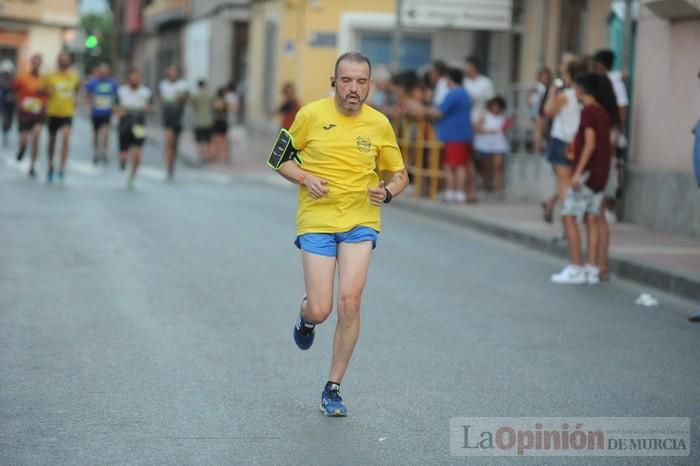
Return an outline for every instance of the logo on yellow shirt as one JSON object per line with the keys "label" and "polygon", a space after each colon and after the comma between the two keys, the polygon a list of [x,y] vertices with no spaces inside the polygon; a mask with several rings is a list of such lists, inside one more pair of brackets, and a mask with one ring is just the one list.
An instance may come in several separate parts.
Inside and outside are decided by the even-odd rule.
{"label": "logo on yellow shirt", "polygon": [[358,136],[356,139],[357,147],[359,151],[364,152],[370,152],[371,150],[371,141],[368,137]]}

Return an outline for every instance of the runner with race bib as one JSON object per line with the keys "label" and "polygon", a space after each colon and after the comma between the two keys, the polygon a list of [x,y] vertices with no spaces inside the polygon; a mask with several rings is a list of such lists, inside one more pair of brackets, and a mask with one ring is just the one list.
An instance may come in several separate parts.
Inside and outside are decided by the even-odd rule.
{"label": "runner with race bib", "polygon": [[141,161],[142,147],[146,137],[145,126],[145,115],[150,109],[152,93],[149,88],[141,84],[141,75],[139,69],[130,69],[127,83],[120,86],[117,91],[118,99],[117,112],[119,116],[119,122],[118,126],[119,138],[120,163],[122,170],[125,170],[131,152],[131,170],[127,184],[128,189],[133,189],[135,177]]}
{"label": "runner with race bib", "polygon": [[22,160],[31,136],[31,159],[29,173],[30,178],[36,178],[35,165],[38,155],[38,150],[41,130],[45,116],[45,109],[46,95],[43,89],[42,79],[40,72],[42,61],[41,55],[35,53],[30,60],[30,71],[19,75],[16,79],[14,85],[18,100],[18,117],[20,137],[20,145],[16,156],[18,161]]}
{"label": "runner with race bib", "polygon": [[98,66],[95,71],[95,77],[86,84],[86,91],[91,109],[91,117],[93,125],[93,144],[94,150],[93,163],[97,164],[99,162],[107,163],[107,151],[109,140],[109,130],[113,108],[117,95],[117,82],[109,76],[111,72],[109,66],[103,63]]}

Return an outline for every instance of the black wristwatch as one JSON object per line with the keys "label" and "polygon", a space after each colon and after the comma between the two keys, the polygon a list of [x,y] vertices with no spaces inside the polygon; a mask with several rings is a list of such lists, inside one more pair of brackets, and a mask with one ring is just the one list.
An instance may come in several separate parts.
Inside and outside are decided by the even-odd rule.
{"label": "black wristwatch", "polygon": [[383,201],[384,204],[389,204],[391,201],[393,197],[392,193],[386,188],[385,189],[385,193],[386,195],[384,200]]}

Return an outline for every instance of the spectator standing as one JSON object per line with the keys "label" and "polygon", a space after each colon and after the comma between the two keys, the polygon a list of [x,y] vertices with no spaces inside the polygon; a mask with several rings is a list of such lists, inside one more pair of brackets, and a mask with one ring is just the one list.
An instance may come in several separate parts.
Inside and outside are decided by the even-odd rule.
{"label": "spectator standing", "polygon": [[433,90],[433,105],[439,106],[445,98],[450,89],[449,89],[447,73],[448,71],[448,66],[442,61],[438,60],[433,62],[430,72],[430,79]]}
{"label": "spectator standing", "polygon": [[505,115],[506,101],[502,96],[496,96],[487,102],[486,110],[477,124],[474,139],[474,148],[482,159],[487,177],[493,180],[493,190],[498,200],[505,200],[505,195],[503,190],[504,166],[505,157],[509,150],[509,144],[505,134],[510,124],[510,119]]}
{"label": "spectator standing", "polygon": [[8,134],[13,122],[16,104],[14,89],[15,73],[15,65],[11,60],[5,59],[0,64],[0,102],[2,121],[2,144],[5,148],[8,144]]}
{"label": "spectator standing", "polygon": [[[562,284],[595,284],[599,282],[599,269],[597,265],[599,225],[598,217],[600,214],[604,190],[609,173],[611,153],[610,144],[610,119],[606,110],[596,98],[600,93],[602,77],[591,73],[576,77],[575,88],[577,97],[583,105],[580,117],[580,123],[574,142],[574,158],[572,162],[572,174],[570,186],[567,190],[562,211],[562,215],[569,247],[571,262],[559,273],[551,276],[551,282]],[[581,255],[581,240],[576,217],[585,217],[587,236],[587,264],[583,265]]]}
{"label": "spectator standing", "polygon": [[462,86],[463,74],[461,70],[454,68],[447,71],[449,91],[440,105],[426,108],[419,102],[413,102],[410,112],[419,117],[426,116],[437,121],[437,128],[438,138],[444,145],[443,165],[446,173],[445,201],[451,203],[476,202],[476,193],[473,168],[471,162],[472,153],[473,133],[471,118],[471,100],[469,95]]}
{"label": "spectator standing", "polygon": [[189,100],[193,110],[193,120],[195,139],[197,143],[199,162],[208,162],[212,157],[211,143],[212,129],[214,122],[213,98],[207,89],[207,85],[205,80],[202,79],[198,81],[196,90],[191,96]]}
{"label": "spectator standing", "polygon": [[237,114],[243,105],[242,98],[243,93],[245,90],[245,81],[238,86],[238,91],[235,83],[231,80],[225,87],[224,97],[228,114],[228,126],[235,126],[238,122]]}
{"label": "spectator standing", "polygon": [[603,49],[596,52],[593,57],[594,69],[596,73],[607,76],[612,86],[615,96],[618,109],[619,117],[621,128],[625,128],[629,104],[629,99],[625,83],[621,71],[613,69],[615,59],[615,55],[613,51],[607,49]]}
{"label": "spectator standing", "polygon": [[571,173],[571,165],[567,152],[578,130],[581,108],[572,85],[574,76],[580,69],[576,56],[571,54],[563,54],[559,69],[561,78],[554,81],[550,88],[544,107],[544,115],[553,120],[550,135],[550,140],[547,150],[547,160],[551,165],[556,177],[556,193],[542,205],[544,218],[548,223],[552,223],[554,209],[557,202],[563,202],[570,183]]}
{"label": "spectator standing", "polygon": [[[472,127],[482,118],[485,111],[486,102],[493,98],[495,94],[493,82],[486,76],[482,74],[482,66],[481,61],[476,57],[470,56],[465,59],[463,84],[470,97],[472,105],[471,116]],[[481,180],[481,185],[484,189],[489,184],[486,175],[483,164],[480,159],[475,157],[473,161],[474,166]]]}
{"label": "spectator standing", "polygon": [[229,105],[226,98],[227,91],[226,88],[220,88],[213,102],[213,118],[212,151],[216,160],[225,163],[230,163],[230,146],[228,136],[228,126]]}
{"label": "spectator standing", "polygon": [[471,56],[465,59],[463,84],[470,97],[472,105],[471,115],[472,119],[472,123],[476,123],[481,117],[486,108],[486,102],[495,96],[495,90],[494,85],[491,79],[482,74],[482,67],[481,62],[477,57]]}
{"label": "spectator standing", "polygon": [[606,187],[600,215],[598,219],[600,228],[598,246],[598,264],[600,271],[599,275],[601,281],[607,281],[609,277],[608,265],[610,238],[609,223],[617,221],[615,211],[617,198],[621,197],[621,181],[624,165],[624,159],[627,142],[624,131],[629,101],[626,88],[620,72],[611,70],[615,59],[614,53],[609,50],[599,50],[593,57],[593,70],[601,76],[598,100],[605,108],[611,121],[611,146],[612,154],[610,164],[610,173]]}
{"label": "spectator standing", "polygon": [[288,82],[283,85],[282,90],[283,99],[277,111],[281,127],[285,129],[289,129],[294,121],[297,113],[301,107],[296,95],[294,83]]}
{"label": "spectator standing", "polygon": [[544,105],[547,99],[553,76],[551,70],[547,67],[542,67],[537,74],[537,82],[534,88],[530,90],[529,103],[531,115],[535,123],[534,148],[535,153],[540,154],[549,138],[549,134],[551,130],[551,120],[544,115]]}

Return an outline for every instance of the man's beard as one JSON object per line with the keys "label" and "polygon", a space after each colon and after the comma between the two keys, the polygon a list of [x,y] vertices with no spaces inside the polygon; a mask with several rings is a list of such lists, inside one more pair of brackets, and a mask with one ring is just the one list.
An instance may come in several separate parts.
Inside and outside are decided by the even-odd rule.
{"label": "man's beard", "polygon": [[[343,99],[343,103],[347,106],[361,105],[363,102],[363,100],[359,94],[355,93],[348,93]],[[356,98],[352,101],[349,99],[352,97]]]}

